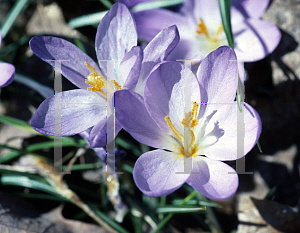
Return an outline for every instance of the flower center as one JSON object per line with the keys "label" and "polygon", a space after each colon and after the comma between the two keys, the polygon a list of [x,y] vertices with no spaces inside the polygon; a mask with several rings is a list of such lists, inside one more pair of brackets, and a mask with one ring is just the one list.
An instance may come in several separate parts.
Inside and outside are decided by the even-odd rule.
{"label": "flower center", "polygon": [[96,71],[97,70],[88,63],[86,61],[85,64],[88,67],[91,72],[87,77],[85,81],[85,83],[88,83],[91,87],[86,88],[91,91],[94,92],[98,91],[99,92],[106,97],[107,97],[107,95],[105,91],[104,92],[103,87],[105,87],[109,93],[113,94],[115,90],[120,90],[123,88],[114,80],[110,80],[111,83],[114,84],[114,87],[100,74]]}
{"label": "flower center", "polygon": [[[202,45],[210,49],[209,53],[210,52],[214,50],[220,46],[220,42],[224,39],[220,38],[221,34],[223,31],[223,27],[222,22],[216,31],[213,35],[210,34],[206,26],[201,18],[199,18],[199,23],[196,32],[199,38],[202,43],[204,42],[206,44]],[[204,39],[206,41],[201,41]]]}
{"label": "flower center", "polygon": [[196,119],[199,107],[199,105],[195,102],[194,101],[192,111],[185,113],[185,115],[181,123],[184,127],[184,135],[183,135],[176,129],[169,116],[165,116],[165,120],[172,131],[179,140],[181,148],[180,149],[181,153],[179,157],[185,156],[187,158],[194,156],[194,158],[196,154],[195,154],[198,150],[197,144],[196,146],[195,144],[195,140],[194,129],[197,124],[198,126],[198,120]]}

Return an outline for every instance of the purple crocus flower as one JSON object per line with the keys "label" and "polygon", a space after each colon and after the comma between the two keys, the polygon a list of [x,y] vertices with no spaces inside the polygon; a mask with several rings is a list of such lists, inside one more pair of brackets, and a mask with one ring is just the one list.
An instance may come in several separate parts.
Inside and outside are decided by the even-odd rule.
{"label": "purple crocus flower", "polygon": [[[177,24],[181,39],[178,45],[168,58],[169,60],[184,59],[203,59],[210,52],[223,45],[227,45],[226,37],[223,29],[218,2],[218,0],[186,0],[180,12],[176,13],[165,9],[157,9],[138,12],[133,14],[137,24],[138,35],[144,39],[149,41],[162,29],[170,25]],[[249,62],[260,60],[272,52],[277,46],[281,38],[281,34],[278,28],[271,23],[260,19],[269,4],[269,0],[233,0],[231,11],[231,22],[234,41],[234,45],[238,60]]]}
{"label": "purple crocus flower", "polygon": [[[15,67],[11,64],[3,62],[0,62],[0,88],[6,87],[7,86],[13,81],[15,74]],[[0,47],[2,41],[1,30],[0,32]]]}
{"label": "purple crocus flower", "polygon": [[[172,26],[162,31],[158,36],[153,39],[143,51],[137,46],[137,36],[135,24],[131,14],[125,5],[116,2],[101,21],[98,27],[95,42],[96,52],[100,67],[87,55],[74,45],[60,38],[48,36],[37,36],[31,39],[30,46],[33,52],[40,58],[54,67],[56,59],[69,61],[62,61],[61,66],[62,74],[80,89],[61,92],[62,106],[62,136],[67,136],[77,134],[91,127],[89,138],[90,147],[101,147],[115,138],[106,138],[107,129],[106,124],[109,119],[113,118],[114,103],[113,92],[123,89],[126,89],[142,93],[147,76],[154,66],[164,60],[178,43],[179,37],[176,26]],[[48,98],[40,105],[32,119],[31,124],[34,129],[39,132],[48,135],[54,135],[55,96]],[[115,135],[117,135],[121,128],[121,124],[115,118]]]}
{"label": "purple crocus flower", "polygon": [[[229,198],[236,192],[238,185],[238,177],[233,168],[220,161],[234,160],[238,159],[249,152],[256,143],[261,132],[261,122],[258,113],[246,103],[244,107],[244,120],[245,126],[244,153],[238,157],[237,152],[237,113],[238,109],[235,97],[238,78],[236,56],[233,50],[227,46],[222,46],[208,55],[200,64],[196,76],[187,68],[176,62],[164,62],[154,69],[147,81],[145,88],[144,98],[125,89],[114,94],[121,99],[116,105],[116,114],[125,129],[137,140],[145,144],[159,149],[147,152],[141,155],[134,166],[133,177],[136,184],[143,193],[149,196],[162,196],[170,194],[185,182],[206,197],[216,200],[223,200]],[[191,162],[193,170],[184,174],[176,174],[176,172],[184,172],[185,162]],[[186,93],[187,84],[191,89]],[[184,106],[190,106],[187,112]],[[227,174],[231,171],[235,174]]]}

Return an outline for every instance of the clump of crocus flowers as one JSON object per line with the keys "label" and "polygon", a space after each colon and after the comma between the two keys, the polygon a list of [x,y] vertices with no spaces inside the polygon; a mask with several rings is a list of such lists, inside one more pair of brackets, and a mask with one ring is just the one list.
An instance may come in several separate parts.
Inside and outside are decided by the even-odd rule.
{"label": "clump of crocus flowers", "polygon": [[[267,41],[267,50],[263,51],[259,45],[257,52],[250,54],[243,50],[243,39],[239,40],[239,36],[254,34],[247,31],[250,26],[258,29],[261,25],[274,29],[272,25],[259,21],[260,13],[253,19],[244,19],[241,15],[233,16],[233,29],[237,46],[235,51],[226,45],[223,29],[219,16],[214,22],[204,9],[216,11],[217,1],[197,1],[187,0],[182,10],[182,15],[161,10],[134,14],[136,22],[125,5],[116,2],[99,24],[95,41],[98,64],[73,44],[60,38],[45,36],[34,37],[30,42],[31,49],[39,57],[54,67],[56,60],[69,60],[62,63],[62,74],[80,89],[59,93],[62,100],[62,136],[74,135],[88,130],[87,139],[91,147],[99,147],[111,142],[122,128],[129,132],[138,141],[158,149],[144,153],[138,159],[134,167],[133,178],[138,188],[145,194],[151,196],[163,196],[171,193],[186,183],[205,196],[215,200],[224,200],[234,195],[238,186],[238,177],[233,168],[221,161],[234,160],[239,159],[237,152],[237,116],[238,106],[235,100],[238,77],[237,60],[260,59],[271,51],[277,42],[271,45]],[[54,135],[55,96],[46,99],[38,108],[30,124],[36,131],[49,135]],[[261,122],[258,114],[249,104],[244,104],[244,120],[245,144],[243,156],[251,150],[258,140],[261,130]],[[166,60],[169,55],[174,59],[196,58],[202,59],[196,75],[188,68],[178,62]],[[138,33],[150,43],[143,49],[137,45],[136,23]],[[164,15],[172,16],[170,25]],[[105,134],[112,130],[112,137]],[[153,32],[145,26],[154,27]],[[107,124],[113,119],[114,125]],[[180,42],[177,26],[181,37]],[[245,24],[238,24],[239,20]],[[253,54],[260,55],[253,58]],[[157,20],[162,22],[156,25]]]}

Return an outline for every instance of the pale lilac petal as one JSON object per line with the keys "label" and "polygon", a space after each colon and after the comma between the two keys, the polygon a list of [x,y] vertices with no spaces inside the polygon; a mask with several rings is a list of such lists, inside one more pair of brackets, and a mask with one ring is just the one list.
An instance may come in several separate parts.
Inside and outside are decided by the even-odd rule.
{"label": "pale lilac petal", "polygon": [[188,7],[191,9],[195,20],[195,23],[198,25],[200,17],[202,19],[205,25],[211,29],[216,30],[217,30],[222,22],[221,19],[219,7],[218,2],[218,0],[187,0]]}
{"label": "pale lilac petal", "polygon": [[245,61],[250,62],[259,60],[270,54],[277,46],[281,38],[281,34],[279,30],[276,26],[269,22],[257,19],[248,19],[233,25],[232,25],[235,47],[235,51],[237,55],[239,61]]}
{"label": "pale lilac petal", "polygon": [[119,0],[119,3],[123,3],[124,4],[129,8],[130,8],[140,3],[151,1],[152,0]]}
{"label": "pale lilac petal", "polygon": [[[199,156],[195,158],[193,165],[193,172],[199,174],[191,174],[186,182],[191,186],[197,191],[203,195],[211,199],[219,201],[226,200],[234,195],[238,187],[238,177],[234,169],[228,165],[222,162],[209,159],[201,156],[200,158]],[[229,173],[235,173],[233,174],[227,174]]]}
{"label": "pale lilac petal", "polygon": [[148,112],[144,104],[142,97],[136,93],[126,90],[122,90],[115,93],[115,107],[116,117],[121,124],[123,128],[127,131],[138,141],[145,144],[156,148],[167,149],[174,151],[180,151],[180,148],[177,148],[178,146],[177,142],[170,136],[165,133],[159,128],[155,122],[151,117]]}
{"label": "pale lilac petal", "polygon": [[[77,134],[95,125],[104,118],[106,117],[106,100],[102,98],[97,94],[86,90],[75,90],[67,91],[57,94],[57,96],[61,97],[61,108],[62,116],[61,120],[62,126],[62,136],[67,136]],[[55,112],[57,112],[55,102],[55,95],[46,99],[38,108],[35,114],[32,119],[31,124],[32,128],[39,132],[43,134],[54,136]]]}
{"label": "pale lilac petal", "polygon": [[55,37],[47,36],[35,36],[30,40],[29,44],[31,49],[35,55],[55,68],[55,60],[69,60],[67,61],[62,61],[61,64],[62,74],[71,82],[78,87],[86,90],[89,85],[85,83],[86,77],[91,73],[85,64],[86,62],[93,66],[99,73],[100,71],[96,62],[76,46],[73,44],[63,39]]}
{"label": "pale lilac petal", "polygon": [[261,17],[266,10],[269,4],[270,0],[242,0],[244,1],[238,0],[232,0],[232,6],[231,13],[232,17],[235,17],[240,19],[241,20],[245,18],[252,18],[257,19]]}
{"label": "pale lilac petal", "polygon": [[[0,88],[6,87],[7,86],[12,83],[13,80],[15,76],[15,67],[11,64],[3,62],[1,62],[0,65]],[[0,37],[1,39],[1,35]]]}
{"label": "pale lilac petal", "polygon": [[143,53],[140,47],[139,47],[134,46],[127,54],[126,53],[121,63],[120,64],[120,69],[119,71],[124,83],[123,88],[124,89],[134,90],[138,81],[143,57]]}
{"label": "pale lilac petal", "polygon": [[137,87],[135,91],[143,96],[144,94],[144,88],[147,78],[154,66],[161,62],[163,62],[173,50],[179,42],[179,35],[177,27],[174,25],[163,30],[156,35],[144,49],[144,58],[142,64],[140,76]]}
{"label": "pale lilac petal", "polygon": [[[215,110],[219,108],[222,105],[215,105],[221,103],[225,103],[232,102],[235,98],[237,86],[238,76],[237,59],[235,54],[233,50],[228,46],[222,46],[217,49],[209,54],[201,63],[198,69],[197,73],[197,77],[199,81],[201,87],[201,101],[204,103],[213,103],[208,105],[206,110],[208,115],[211,113],[208,108],[211,108]],[[199,115],[202,116],[203,112]]]}
{"label": "pale lilac petal", "polygon": [[[237,125],[237,112],[239,110],[235,101],[235,104],[227,105],[222,106],[217,112],[209,121],[206,127],[205,135],[201,142],[199,146],[202,155],[204,155],[212,159],[225,161],[228,160],[235,160],[240,158],[245,155],[254,147],[258,140],[261,132],[261,121],[258,113],[249,105],[245,103],[244,111],[244,154],[240,155],[237,154],[237,127],[243,127],[242,125]],[[242,135],[238,135],[239,137],[243,137]]]}
{"label": "pale lilac petal", "polygon": [[199,84],[197,79],[190,69],[186,67],[181,74],[182,76],[179,82],[174,85],[169,103],[169,116],[175,128],[184,136],[184,127],[182,122],[186,115],[187,114],[192,112],[193,103],[201,104],[201,98]]}
{"label": "pale lilac petal", "polygon": [[154,197],[163,196],[167,195],[171,193],[182,186],[189,176],[189,174],[176,174],[176,172],[183,172],[184,166],[183,164],[184,162],[183,158],[178,158],[177,159],[178,155],[174,153],[161,150],[156,150],[147,152],[140,156],[136,162],[134,168],[133,173],[133,177],[135,182],[138,187],[145,195]]}
{"label": "pale lilac petal", "polygon": [[120,3],[115,3],[101,21],[98,27],[95,42],[97,56],[101,70],[106,74],[107,70],[106,63],[99,61],[116,60],[120,60],[124,58],[125,54],[129,52],[133,46],[137,46],[137,36],[135,24],[133,20],[132,16],[128,9],[125,5]]}
{"label": "pale lilac petal", "polygon": [[115,119],[115,122],[114,135],[112,134],[114,132],[110,129],[109,135],[107,132],[107,121],[111,122],[111,119],[111,118],[115,117],[112,115],[108,117],[110,118],[110,119],[105,118],[92,128],[91,133],[90,131],[89,141],[88,139],[91,148],[97,147],[106,146],[106,144],[112,142],[115,138],[113,135],[117,136],[119,132],[122,128],[121,124],[119,123],[117,119]]}
{"label": "pale lilac petal", "polygon": [[[175,136],[164,118],[168,115],[176,129],[181,133],[183,133],[183,126],[181,122],[185,116],[185,103],[189,103],[190,107],[189,111],[192,111],[192,102],[200,103],[200,93],[199,84],[195,76],[190,69],[177,62],[166,62],[159,65],[151,74],[148,79],[145,90],[145,104],[151,116],[159,126],[162,129],[169,134]],[[187,95],[189,99],[185,99]]]}
{"label": "pale lilac petal", "polygon": [[196,40],[198,39],[187,39],[181,38],[179,42],[175,48],[170,54],[167,59],[167,60],[174,61],[182,61],[186,59],[187,60],[191,59],[192,60],[199,61],[206,56],[207,56],[207,52],[205,50],[201,49],[200,49],[201,44]]}
{"label": "pale lilac petal", "polygon": [[173,25],[177,26],[180,33],[180,37],[186,36],[190,35],[189,29],[187,25],[186,18],[177,13],[168,10],[162,9],[156,9],[154,10],[150,10],[137,12],[133,13],[133,15],[136,21],[137,31],[139,36],[145,40],[150,41],[162,30]]}
{"label": "pale lilac petal", "polygon": [[152,117],[159,126],[165,133],[172,134],[171,130],[164,119],[165,116],[169,115],[169,103],[174,85],[179,82],[182,76],[182,72],[184,72],[184,66],[177,62],[168,62],[161,64],[152,72],[147,81],[145,88],[145,105],[149,112]]}

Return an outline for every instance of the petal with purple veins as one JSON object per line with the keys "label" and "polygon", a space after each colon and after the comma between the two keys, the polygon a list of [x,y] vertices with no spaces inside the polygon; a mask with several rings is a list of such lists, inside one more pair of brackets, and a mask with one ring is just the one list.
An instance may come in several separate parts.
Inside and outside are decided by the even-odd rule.
{"label": "petal with purple veins", "polygon": [[[193,173],[199,173],[197,174],[191,174],[186,182],[191,186],[197,191],[208,198],[220,201],[228,199],[234,195],[238,187],[238,177],[234,169],[228,165],[222,162],[213,160],[202,156],[200,158],[199,156],[195,158],[193,165]],[[232,172],[234,174],[228,174]]]}
{"label": "petal with purple veins", "polygon": [[142,97],[136,93],[126,90],[122,90],[115,93],[115,105],[116,117],[121,124],[123,128],[127,131],[138,141],[147,145],[157,148],[166,149],[177,152],[180,152],[180,148],[177,148],[178,146],[177,142],[170,136],[166,134],[163,130],[161,130],[149,114],[146,108]]}
{"label": "petal with purple veins", "polygon": [[[62,92],[57,94],[57,97],[53,96],[46,99],[38,108],[31,121],[31,125],[33,129],[40,133],[48,135],[53,136],[55,135],[54,128],[55,120],[55,116],[57,112],[62,112],[61,123],[61,131],[62,136],[67,136],[77,134],[95,125],[104,118],[106,117],[106,101],[103,97],[102,99],[98,94],[85,90],[78,89],[80,90],[74,90]],[[61,109],[56,105],[55,98],[61,98]]]}
{"label": "petal with purple veins", "polygon": [[147,152],[140,156],[136,162],[133,172],[133,177],[135,182],[138,187],[145,195],[154,197],[163,196],[167,195],[171,193],[182,186],[189,176],[189,174],[178,174],[179,172],[183,173],[184,169],[184,162],[183,158],[177,158],[177,155],[175,153],[169,152],[162,150],[155,150],[153,151]]}
{"label": "petal with purple veins", "polygon": [[140,74],[141,67],[143,56],[143,52],[140,47],[135,46],[126,54],[125,55],[121,63],[120,64],[119,72],[124,84],[123,85],[123,89],[128,89],[134,91],[135,88],[137,84]]}
{"label": "petal with purple veins", "polygon": [[63,39],[55,37],[49,36],[35,36],[30,40],[29,44],[31,49],[35,55],[55,68],[55,60],[67,60],[65,61],[61,61],[61,70],[63,75],[76,86],[82,89],[86,89],[90,86],[85,82],[86,77],[90,74],[90,70],[86,67],[85,62],[89,63],[93,67],[99,72],[100,71],[96,62],[76,46],[73,44]]}
{"label": "petal with purple veins", "polygon": [[163,62],[174,49],[179,41],[179,35],[177,27],[174,25],[163,30],[156,35],[149,43],[145,48],[143,52],[144,52],[144,56],[141,69],[140,76],[137,86],[135,91],[143,96],[144,94],[144,90],[145,84],[149,75],[151,71],[158,63]]}
{"label": "petal with purple veins", "polygon": [[133,46],[137,46],[137,36],[135,24],[131,14],[128,9],[125,5],[120,3],[115,3],[101,21],[98,27],[95,42],[96,52],[99,63],[101,69],[106,76],[107,70],[106,63],[100,61],[115,60],[120,60],[124,58],[125,54],[129,52]]}
{"label": "petal with purple veins", "polygon": [[281,34],[279,30],[276,26],[269,22],[263,20],[255,19],[245,19],[244,21],[237,24],[233,24],[232,27],[234,38],[235,47],[235,51],[237,55],[239,61],[256,61],[261,59],[265,57],[271,53],[278,45],[281,38]]}
{"label": "petal with purple veins", "polygon": [[244,152],[241,156],[237,154],[237,136],[243,137],[243,135],[237,135],[238,131],[238,127],[243,127],[243,125],[237,125],[237,111],[239,111],[236,102],[232,102],[235,104],[226,105],[222,106],[217,112],[209,121],[206,127],[204,138],[200,142],[199,148],[201,148],[201,154],[215,160],[219,160],[223,161],[230,160],[234,160],[238,159],[246,154],[255,146],[260,135],[261,131],[261,122],[260,118],[258,114],[250,105],[246,104],[243,111],[244,116]]}

